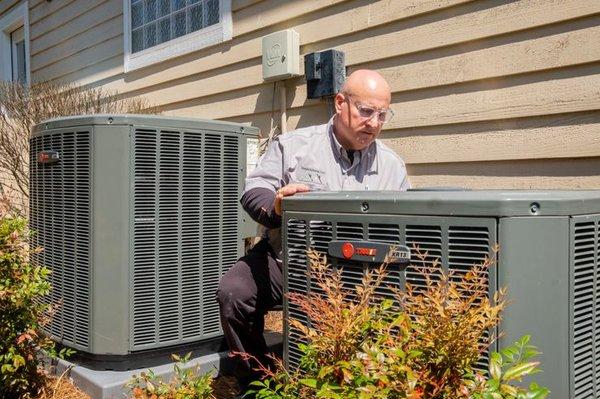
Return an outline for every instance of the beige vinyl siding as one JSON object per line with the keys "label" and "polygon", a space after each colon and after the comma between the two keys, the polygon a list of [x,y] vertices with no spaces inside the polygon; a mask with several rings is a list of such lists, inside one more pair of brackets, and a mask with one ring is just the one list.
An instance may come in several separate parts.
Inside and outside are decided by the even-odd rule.
{"label": "beige vinyl siding", "polygon": [[[37,24],[36,31],[37,37],[31,42],[31,53],[35,55],[43,51],[46,51],[67,41],[73,37],[99,25],[101,25],[117,17],[122,17],[122,0],[110,0],[108,1],[98,2],[97,6],[84,12],[77,17],[68,21],[64,21],[58,26],[53,29],[47,29],[50,27],[44,23]],[[122,33],[122,27],[115,32],[116,33]],[[75,40],[74,42],[80,42],[85,45],[82,40]]]}
{"label": "beige vinyl siding", "polygon": [[2,14],[9,11],[9,10],[20,2],[19,0],[0,0],[0,16],[2,16]]}
{"label": "beige vinyl siding", "polygon": [[[600,188],[600,2],[596,0],[530,0],[508,1],[486,0],[384,0],[368,2],[361,0],[233,0],[233,40],[125,74],[123,67],[123,0],[68,0],[48,2],[30,1],[32,79],[96,85],[131,96],[143,95],[165,114],[220,119],[251,123],[267,134],[279,119],[273,83],[263,83],[261,73],[261,38],[266,34],[291,27],[299,33],[302,54],[333,48],[344,51],[349,72],[363,67],[379,70],[391,84],[394,118],[382,134],[382,139],[405,159],[415,186],[434,185],[476,187]],[[328,118],[328,105],[321,100],[307,100],[304,77],[287,80],[288,129],[325,122]]]}
{"label": "beige vinyl siding", "polygon": [[[31,23],[30,27],[31,45],[31,65],[32,81],[60,80],[70,82],[77,81],[71,78],[59,79],[63,76],[78,72],[82,69],[91,67],[106,60],[123,54],[123,0],[100,1],[96,0],[77,0],[72,2],[66,1],[46,3],[42,3],[30,9]],[[117,73],[122,74],[122,66]]]}
{"label": "beige vinyl siding", "polygon": [[[403,130],[393,130],[386,133],[387,144],[398,152],[403,152],[405,161],[411,164],[490,161],[560,158],[591,157],[597,156],[600,145],[600,114],[596,112],[580,112],[534,117],[499,120],[477,123],[467,123],[448,126],[442,125]],[[485,146],[485,151],[480,150]]]}
{"label": "beige vinyl siding", "polygon": [[27,209],[28,203],[28,198],[22,195],[15,180],[13,176],[5,170],[0,170],[0,199],[8,199],[11,204],[21,209]]}
{"label": "beige vinyl siding", "polygon": [[488,188],[502,188],[509,187],[521,189],[554,189],[558,188],[585,189],[591,188],[598,189],[600,185],[600,158],[573,158],[568,160],[556,160],[546,159],[523,161],[499,162],[483,162],[432,164],[416,164],[408,165],[408,172],[414,186],[425,187],[443,186],[448,187],[471,187],[483,189]]}
{"label": "beige vinyl siding", "polygon": [[[32,36],[34,38],[39,36],[39,30],[47,31],[58,26],[59,23],[63,21],[65,22],[78,17],[83,12],[98,3],[98,1],[88,0],[60,0],[62,1],[39,2],[30,4],[30,23],[34,32]],[[36,34],[33,26],[44,20],[44,25],[38,25]]]}
{"label": "beige vinyl siding", "polygon": [[43,69],[47,69],[47,67],[61,60],[89,49],[96,49],[102,43],[115,37],[122,38],[122,34],[123,18],[121,13],[115,16],[90,27],[78,35],[76,40],[65,40],[44,49],[35,49],[35,53],[32,54],[31,60],[32,68],[37,71]]}

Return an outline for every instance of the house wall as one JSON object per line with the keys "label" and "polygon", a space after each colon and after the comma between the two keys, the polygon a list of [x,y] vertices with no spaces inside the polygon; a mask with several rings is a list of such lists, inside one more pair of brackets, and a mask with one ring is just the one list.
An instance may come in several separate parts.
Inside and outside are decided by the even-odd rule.
{"label": "house wall", "polygon": [[0,170],[0,201],[7,200],[18,209],[23,210],[27,208],[28,204],[28,199],[22,195],[20,191],[16,187],[15,179],[4,170]]}
{"label": "house wall", "polygon": [[0,0],[0,16],[4,13],[8,11],[10,9],[15,5],[19,3],[19,0]]}
{"label": "house wall", "polygon": [[[261,36],[289,27],[299,32],[302,54],[334,47],[345,52],[349,72],[363,67],[378,70],[387,78],[393,91],[392,108],[397,116],[382,132],[382,139],[405,159],[414,186],[457,186],[479,188],[600,188],[600,2],[596,0],[527,0],[511,1],[489,0],[317,0],[295,1],[271,0],[233,0],[233,39],[219,45],[125,74],[123,67],[123,0],[30,0],[31,68],[33,81],[50,80],[102,86],[131,96],[144,95],[165,114],[230,120],[254,124],[266,135],[279,118],[273,83],[261,82]],[[318,100],[307,100],[304,78],[287,80],[288,129],[327,122],[328,104]]]}

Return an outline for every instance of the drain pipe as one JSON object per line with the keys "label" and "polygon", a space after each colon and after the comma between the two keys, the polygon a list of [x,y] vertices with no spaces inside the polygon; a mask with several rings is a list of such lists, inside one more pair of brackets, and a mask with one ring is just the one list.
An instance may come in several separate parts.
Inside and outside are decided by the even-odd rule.
{"label": "drain pipe", "polygon": [[285,79],[280,82],[280,91],[279,89],[280,95],[280,133],[283,134],[287,132],[287,101],[286,94]]}

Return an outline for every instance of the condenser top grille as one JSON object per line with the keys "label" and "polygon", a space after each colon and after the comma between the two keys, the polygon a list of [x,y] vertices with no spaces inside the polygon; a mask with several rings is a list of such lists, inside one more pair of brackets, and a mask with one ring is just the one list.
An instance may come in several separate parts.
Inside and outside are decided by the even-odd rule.
{"label": "condenser top grille", "polygon": [[526,191],[510,190],[454,191],[412,191],[407,192],[387,191],[345,192],[342,199],[338,193],[330,192],[307,193],[285,198],[283,207],[286,211],[347,213],[360,214],[374,214],[435,215],[507,217],[512,216],[569,216],[595,213],[600,207],[600,196],[597,191],[541,191],[530,190]]}
{"label": "condenser top grille", "polygon": [[93,115],[85,115],[65,117],[47,120],[37,125],[32,128],[33,136],[54,129],[72,129],[81,126],[122,125],[127,126],[150,126],[154,128],[180,131],[184,130],[186,131],[195,130],[240,133],[248,132],[254,135],[258,134],[258,129],[250,126],[245,126],[235,123],[223,121],[216,121],[196,118],[170,117],[166,118],[158,115],[111,114],[95,114]]}

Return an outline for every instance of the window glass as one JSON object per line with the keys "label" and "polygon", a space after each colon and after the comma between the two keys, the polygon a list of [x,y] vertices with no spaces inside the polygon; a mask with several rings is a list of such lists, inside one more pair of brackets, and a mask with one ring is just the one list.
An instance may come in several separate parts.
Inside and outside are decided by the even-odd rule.
{"label": "window glass", "polygon": [[219,22],[220,13],[219,12],[219,1],[217,0],[208,0],[207,3],[207,25],[211,25],[215,24]]}
{"label": "window glass", "polygon": [[131,44],[132,54],[168,41],[219,23],[220,17],[219,0],[131,0]]}
{"label": "window glass", "polygon": [[10,33],[11,49],[12,81],[18,81],[25,84],[27,83],[26,62],[26,56],[24,36],[24,28],[22,27]]}

